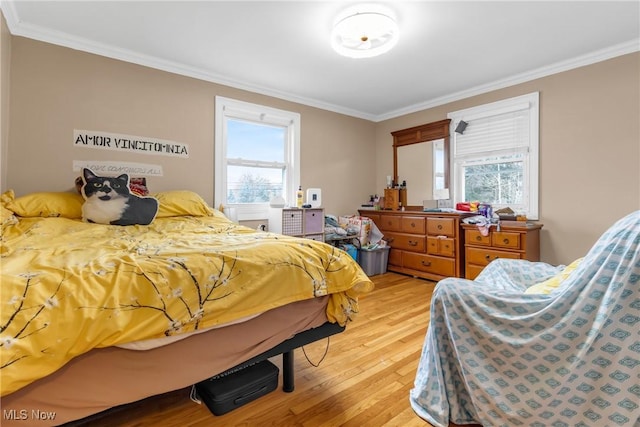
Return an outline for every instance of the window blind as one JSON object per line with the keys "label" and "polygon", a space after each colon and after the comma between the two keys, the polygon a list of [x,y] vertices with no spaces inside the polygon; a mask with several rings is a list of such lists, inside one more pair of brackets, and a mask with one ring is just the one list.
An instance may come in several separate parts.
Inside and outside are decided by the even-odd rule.
{"label": "window blind", "polygon": [[529,147],[530,131],[530,115],[528,109],[520,110],[469,120],[464,133],[455,135],[455,157],[462,157],[480,153],[484,154],[501,151],[520,151]]}

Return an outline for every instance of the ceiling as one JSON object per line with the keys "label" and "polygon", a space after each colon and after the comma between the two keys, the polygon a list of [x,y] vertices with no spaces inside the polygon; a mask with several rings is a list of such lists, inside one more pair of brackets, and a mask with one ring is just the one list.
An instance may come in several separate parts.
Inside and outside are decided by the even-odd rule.
{"label": "ceiling", "polygon": [[22,36],[297,102],[374,121],[383,120],[499,88],[640,50],[640,1],[385,1],[396,15],[400,30],[400,42],[391,52],[373,58],[353,59],[340,56],[330,48],[330,34],[334,17],[348,6],[357,2],[333,1],[53,1],[0,1],[11,34]]}

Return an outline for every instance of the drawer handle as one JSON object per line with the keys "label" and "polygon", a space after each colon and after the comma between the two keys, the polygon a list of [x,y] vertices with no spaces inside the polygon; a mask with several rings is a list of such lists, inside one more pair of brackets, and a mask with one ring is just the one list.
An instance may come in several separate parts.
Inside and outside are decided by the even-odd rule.
{"label": "drawer handle", "polygon": [[427,267],[431,266],[431,262],[422,260],[421,263],[423,266]]}
{"label": "drawer handle", "polygon": [[503,238],[503,243],[505,244],[509,244],[509,240],[510,239],[506,238],[504,240]]}
{"label": "drawer handle", "polygon": [[415,228],[416,227],[415,223],[412,222],[411,225],[411,227]]}
{"label": "drawer handle", "polygon": [[491,257],[488,253],[486,256],[485,254],[485,259],[488,261],[492,260],[491,259]]}
{"label": "drawer handle", "polygon": [[478,235],[477,237],[476,235],[476,240],[478,241],[482,241],[482,237]]}
{"label": "drawer handle", "polygon": [[417,241],[413,241],[409,240],[409,242],[408,242],[410,246],[417,246],[418,244],[418,242]]}
{"label": "drawer handle", "polygon": [[442,230],[443,226],[440,224],[437,225],[438,230]]}

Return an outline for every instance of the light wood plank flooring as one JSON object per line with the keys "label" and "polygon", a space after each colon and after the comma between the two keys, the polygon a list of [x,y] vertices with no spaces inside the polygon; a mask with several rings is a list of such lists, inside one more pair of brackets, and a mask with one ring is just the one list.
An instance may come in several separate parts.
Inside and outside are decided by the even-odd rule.
{"label": "light wood plank flooring", "polygon": [[[349,324],[345,332],[309,345],[304,348],[308,360],[299,348],[295,353],[296,376],[294,393],[286,393],[281,390],[282,378],[277,390],[225,415],[217,417],[211,414],[205,406],[194,403],[189,399],[189,389],[180,390],[129,405],[99,420],[94,420],[86,424],[93,427],[120,426],[202,427],[219,426],[349,426],[362,427],[401,426],[405,427],[430,425],[415,415],[409,404],[409,391],[412,386],[429,318],[429,305],[435,283],[392,273],[372,277],[376,285],[376,290],[360,299],[360,313],[355,321]],[[328,344],[328,353],[318,367],[310,365],[320,361]],[[281,368],[281,357],[271,359]]]}

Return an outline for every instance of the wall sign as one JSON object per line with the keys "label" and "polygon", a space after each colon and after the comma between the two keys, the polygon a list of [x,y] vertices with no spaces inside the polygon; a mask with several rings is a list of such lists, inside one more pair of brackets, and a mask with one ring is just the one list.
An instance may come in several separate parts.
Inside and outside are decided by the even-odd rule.
{"label": "wall sign", "polygon": [[84,168],[88,168],[98,175],[107,176],[117,176],[123,174],[136,177],[163,176],[163,171],[162,166],[142,163],[103,161],[93,161],[73,160],[73,171],[80,171]]}
{"label": "wall sign", "polygon": [[137,153],[155,155],[166,155],[176,157],[185,158],[189,158],[189,148],[187,144],[180,143],[172,141],[148,137],[143,137],[104,132],[81,130],[74,129],[74,146],[81,147],[133,152]]}

